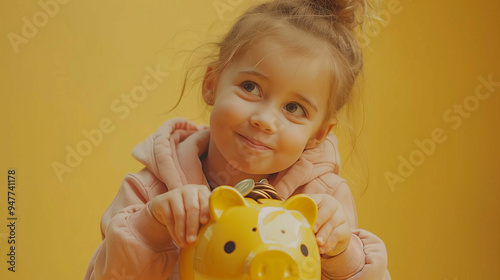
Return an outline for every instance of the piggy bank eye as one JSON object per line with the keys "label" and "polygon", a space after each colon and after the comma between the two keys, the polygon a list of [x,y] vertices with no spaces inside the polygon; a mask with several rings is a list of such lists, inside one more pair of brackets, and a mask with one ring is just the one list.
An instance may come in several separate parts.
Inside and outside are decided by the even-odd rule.
{"label": "piggy bank eye", "polygon": [[235,249],[235,243],[232,241],[228,241],[224,246],[224,251],[229,254],[230,253],[232,253]]}
{"label": "piggy bank eye", "polygon": [[301,251],[303,255],[307,257],[308,255],[308,251],[307,247],[303,244],[301,246]]}

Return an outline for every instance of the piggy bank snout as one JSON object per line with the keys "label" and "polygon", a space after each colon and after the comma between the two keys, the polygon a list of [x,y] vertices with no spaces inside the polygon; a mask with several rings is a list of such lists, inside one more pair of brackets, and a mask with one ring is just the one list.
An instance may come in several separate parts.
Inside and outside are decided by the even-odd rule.
{"label": "piggy bank snout", "polygon": [[276,250],[270,250],[268,251],[263,251],[258,253],[250,260],[249,269],[249,275],[252,280],[266,280],[289,279],[299,279],[299,268],[297,262],[287,253],[282,251]]}

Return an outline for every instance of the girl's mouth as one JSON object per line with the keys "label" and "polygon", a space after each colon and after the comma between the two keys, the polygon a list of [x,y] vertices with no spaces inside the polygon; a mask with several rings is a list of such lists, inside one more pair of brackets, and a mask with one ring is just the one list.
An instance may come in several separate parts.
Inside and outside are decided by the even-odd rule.
{"label": "girl's mouth", "polygon": [[241,139],[243,143],[252,148],[256,150],[260,150],[264,151],[267,150],[271,150],[271,148],[267,145],[259,141],[258,140],[243,136],[244,135],[238,134]]}

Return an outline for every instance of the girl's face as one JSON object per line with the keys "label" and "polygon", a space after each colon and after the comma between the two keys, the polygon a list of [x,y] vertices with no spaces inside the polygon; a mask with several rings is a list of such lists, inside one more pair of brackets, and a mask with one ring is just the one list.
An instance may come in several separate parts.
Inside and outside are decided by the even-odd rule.
{"label": "girl's face", "polygon": [[203,95],[206,102],[213,106],[210,117],[211,139],[208,156],[210,164],[215,164],[220,171],[236,169],[240,172],[259,176],[247,176],[248,178],[263,177],[288,168],[298,160],[304,149],[314,147],[322,141],[335,123],[331,121],[324,121],[330,88],[330,72],[326,70],[325,58],[320,56],[306,56],[304,52],[290,50],[269,38],[261,40],[244,52],[240,53],[222,73],[216,82],[207,77],[203,84]]}

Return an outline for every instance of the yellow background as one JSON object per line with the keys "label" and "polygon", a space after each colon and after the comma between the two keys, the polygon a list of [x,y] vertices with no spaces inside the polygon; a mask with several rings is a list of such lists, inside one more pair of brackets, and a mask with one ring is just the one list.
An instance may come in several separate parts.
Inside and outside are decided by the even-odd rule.
{"label": "yellow background", "polygon": [[[141,167],[130,155],[131,149],[155,130],[166,119],[179,115],[194,118],[198,116],[199,97],[190,94],[175,113],[160,115],[174,103],[184,69],[182,50],[190,49],[214,37],[206,35],[208,28],[216,33],[231,24],[230,15],[241,12],[246,4],[236,0],[86,1],[74,1],[58,5],[59,10],[43,25],[42,7],[35,1],[1,1],[0,49],[1,159],[0,220],[0,279],[82,279],[93,252],[100,243],[99,219],[114,197],[124,175]],[[369,47],[365,48],[366,65],[363,86],[365,97],[365,125],[361,139],[370,171],[368,189],[363,195],[359,187],[354,187],[360,226],[375,233],[385,241],[389,255],[389,266],[393,279],[429,279],[434,280],[497,279],[500,247],[499,202],[500,170],[500,134],[499,130],[500,86],[495,86],[489,98],[479,101],[467,117],[460,117],[462,124],[456,128],[442,116],[456,104],[473,101],[479,75],[500,82],[500,17],[500,2],[492,0],[466,1],[398,0],[391,9],[385,1],[379,9],[386,13],[385,21],[368,34]],[[73,148],[86,139],[81,131],[97,129],[102,119],[109,119],[114,127],[70,173],[65,173],[61,182],[52,169],[53,162],[65,163],[68,147]],[[149,67],[157,67],[170,74],[122,119],[111,108],[112,103],[142,83]],[[16,208],[17,222],[17,260],[15,273],[7,272],[7,172],[9,168],[17,168]],[[435,149],[423,158],[423,162],[390,188],[385,176],[389,171],[397,175],[401,157],[408,160],[411,154],[418,156],[416,141],[430,138],[435,128],[441,128],[447,141],[435,144]],[[24,17],[32,23],[34,16],[42,26],[15,51],[8,34],[23,35]],[[216,12],[217,2],[233,5],[229,10]],[[346,164],[345,177],[354,178],[354,172]]]}

